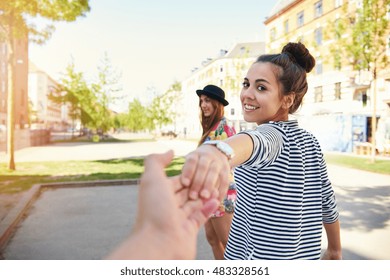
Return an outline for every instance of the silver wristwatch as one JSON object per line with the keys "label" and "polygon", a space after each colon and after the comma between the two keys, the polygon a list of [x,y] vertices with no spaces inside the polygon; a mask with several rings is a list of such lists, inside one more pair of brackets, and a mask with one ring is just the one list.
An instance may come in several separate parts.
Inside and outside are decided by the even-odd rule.
{"label": "silver wristwatch", "polygon": [[208,141],[204,142],[204,144],[213,145],[224,154],[227,156],[228,160],[232,159],[234,156],[234,152],[232,148],[228,144],[223,141],[215,140],[210,140],[212,141]]}

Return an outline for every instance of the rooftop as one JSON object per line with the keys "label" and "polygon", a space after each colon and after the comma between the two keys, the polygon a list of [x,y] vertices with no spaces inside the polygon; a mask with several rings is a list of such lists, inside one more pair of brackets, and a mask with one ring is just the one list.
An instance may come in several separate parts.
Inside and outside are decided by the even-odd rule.
{"label": "rooftop", "polygon": [[282,11],[282,10],[290,5],[295,2],[297,1],[295,0],[278,0],[278,1],[275,5],[271,10],[267,17],[268,18],[270,18],[275,15]]}
{"label": "rooftop", "polygon": [[242,43],[238,43],[227,53],[225,57],[231,58],[240,57],[256,57],[262,54],[264,54],[265,50],[265,43],[263,42],[246,42]]}

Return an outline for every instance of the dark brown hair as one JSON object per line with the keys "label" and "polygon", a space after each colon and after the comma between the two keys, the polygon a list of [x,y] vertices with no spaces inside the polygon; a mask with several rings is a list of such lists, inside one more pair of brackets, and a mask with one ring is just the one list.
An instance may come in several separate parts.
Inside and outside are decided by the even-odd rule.
{"label": "dark brown hair", "polygon": [[[214,99],[210,98],[210,101],[214,109],[214,110],[213,114],[208,117],[205,117],[201,109],[200,112],[200,119],[202,127],[202,136],[198,144],[199,145],[201,145],[206,139],[209,135],[213,127],[221,120],[224,115],[224,105],[220,102]],[[199,98],[199,108],[201,104]]]}
{"label": "dark brown hair", "polygon": [[268,54],[259,56],[255,63],[262,62],[269,62],[280,67],[275,67],[275,75],[282,87],[281,94],[284,95],[294,94],[295,96],[293,104],[289,109],[289,114],[296,112],[302,102],[302,100],[308,89],[306,74],[310,72],[315,67],[315,60],[308,50],[301,42],[295,43],[291,42],[284,46],[280,54]]}

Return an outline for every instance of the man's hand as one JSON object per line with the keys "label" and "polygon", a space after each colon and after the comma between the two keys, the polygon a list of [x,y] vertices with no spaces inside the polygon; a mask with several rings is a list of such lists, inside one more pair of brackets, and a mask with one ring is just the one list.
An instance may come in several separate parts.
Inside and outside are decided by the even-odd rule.
{"label": "man's hand", "polygon": [[173,159],[173,152],[169,151],[163,154],[154,154],[147,156],[144,162],[145,170],[142,176],[140,182],[137,219],[132,234],[110,257],[112,259],[194,259],[196,255],[196,248],[197,236],[200,228],[216,209],[219,203],[215,198],[204,200],[199,199],[191,200],[188,195],[189,189],[181,184],[179,176],[167,178],[164,169]]}

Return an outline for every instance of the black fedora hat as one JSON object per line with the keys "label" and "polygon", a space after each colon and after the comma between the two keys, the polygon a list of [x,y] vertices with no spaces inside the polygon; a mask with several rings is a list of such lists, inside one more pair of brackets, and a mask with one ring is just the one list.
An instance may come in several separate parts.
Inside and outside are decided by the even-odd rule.
{"label": "black fedora hat", "polygon": [[225,99],[225,94],[223,90],[217,86],[213,85],[208,85],[204,87],[203,90],[196,90],[196,92],[198,96],[202,95],[202,94],[207,96],[220,102],[225,106],[226,106],[230,103],[226,100]]}

